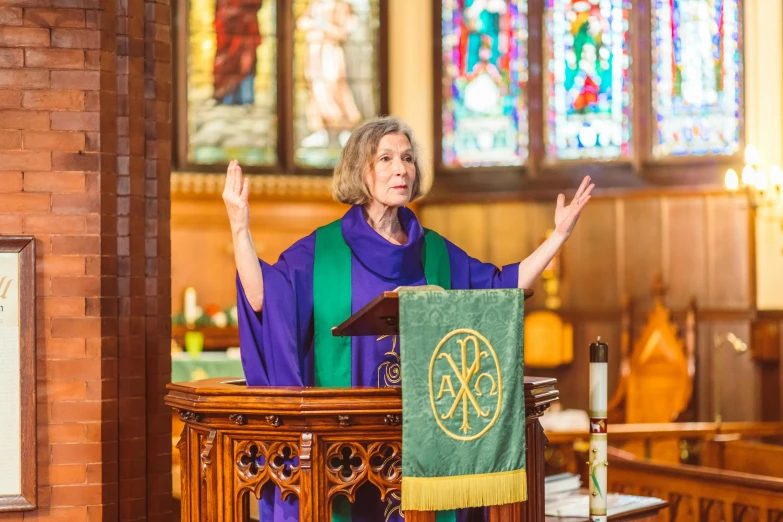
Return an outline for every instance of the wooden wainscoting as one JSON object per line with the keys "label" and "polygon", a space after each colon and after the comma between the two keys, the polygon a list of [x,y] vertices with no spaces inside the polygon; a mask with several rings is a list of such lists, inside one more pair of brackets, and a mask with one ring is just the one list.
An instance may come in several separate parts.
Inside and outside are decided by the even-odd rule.
{"label": "wooden wainscoting", "polygon": [[[216,304],[224,309],[236,304],[235,273],[232,239],[225,207],[222,199],[223,175],[193,174],[175,174],[172,179],[171,212],[172,286],[172,314],[182,311],[182,298],[185,288],[192,286],[196,289],[199,305]],[[275,263],[281,253],[299,239],[313,232],[316,228],[342,216],[348,208],[333,201],[329,192],[330,178],[322,178],[283,176],[252,176],[250,197],[251,231],[259,257],[271,263]]]}

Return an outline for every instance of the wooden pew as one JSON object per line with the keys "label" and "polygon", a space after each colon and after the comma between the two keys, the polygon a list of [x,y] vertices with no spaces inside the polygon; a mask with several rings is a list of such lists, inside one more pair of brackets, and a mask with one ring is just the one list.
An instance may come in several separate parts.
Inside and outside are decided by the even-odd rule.
{"label": "wooden pew", "polygon": [[[675,464],[682,463],[701,465],[713,465],[718,457],[710,456],[710,462],[702,461],[705,451],[718,451],[713,449],[706,449],[709,441],[729,440],[734,441],[743,440],[743,444],[729,450],[729,458],[726,462],[735,462],[742,459],[741,449],[750,443],[744,439],[779,436],[783,433],[783,422],[737,422],[715,423],[689,422],[691,423],[610,424],[608,429],[609,443],[612,447],[623,450],[638,457]],[[555,432],[547,431],[547,473],[568,472],[579,473],[581,469],[580,465],[585,459],[580,454],[587,446],[590,435],[586,432]],[[783,456],[768,460],[773,463],[783,463]],[[739,463],[729,468],[738,471],[748,471],[739,467]],[[783,447],[771,446],[779,452],[783,452]]]}
{"label": "wooden pew", "polygon": [[653,496],[669,501],[669,510],[660,513],[660,520],[667,522],[779,522],[783,521],[783,479],[779,478],[689,465],[661,463],[638,459],[629,453],[610,448],[609,461],[609,492]]}
{"label": "wooden pew", "polygon": [[727,440],[721,438],[705,441],[701,454],[701,465],[718,469],[761,475],[783,479],[783,446],[750,440],[744,440],[733,437]]}

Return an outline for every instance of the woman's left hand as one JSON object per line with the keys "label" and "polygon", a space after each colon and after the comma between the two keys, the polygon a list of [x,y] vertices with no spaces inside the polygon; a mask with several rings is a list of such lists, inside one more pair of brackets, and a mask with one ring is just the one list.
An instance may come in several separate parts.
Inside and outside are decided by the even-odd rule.
{"label": "woman's left hand", "polygon": [[582,211],[591,197],[591,193],[596,184],[590,183],[590,177],[586,175],[570,204],[565,207],[565,197],[562,193],[558,195],[555,216],[555,220],[556,232],[565,239],[569,237]]}

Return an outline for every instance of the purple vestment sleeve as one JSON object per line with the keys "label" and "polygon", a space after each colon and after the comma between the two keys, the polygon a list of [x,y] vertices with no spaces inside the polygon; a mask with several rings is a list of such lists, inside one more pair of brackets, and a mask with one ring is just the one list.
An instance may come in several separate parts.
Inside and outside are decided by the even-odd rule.
{"label": "purple vestment sleeve", "polygon": [[518,287],[518,263],[507,265],[499,269],[493,264],[483,262],[471,257],[461,249],[446,239],[445,241],[450,260],[452,285],[452,289],[506,289]]}
{"label": "purple vestment sleeve", "polygon": [[283,253],[273,266],[260,260],[264,282],[264,298],[262,312],[256,313],[250,306],[238,275],[236,279],[238,323],[242,363],[248,386],[302,386],[311,384],[312,349],[312,282],[314,243],[314,234],[299,241]]}

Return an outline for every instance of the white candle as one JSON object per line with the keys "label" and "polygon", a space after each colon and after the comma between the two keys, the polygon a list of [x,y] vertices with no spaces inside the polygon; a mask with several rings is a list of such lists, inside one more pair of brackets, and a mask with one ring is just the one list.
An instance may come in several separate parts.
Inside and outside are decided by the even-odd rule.
{"label": "white candle", "polygon": [[598,336],[597,342],[590,344],[590,392],[589,396],[590,408],[590,436],[589,471],[588,479],[589,483],[590,501],[589,505],[591,522],[606,522],[607,500],[607,428],[608,378],[607,374],[608,360],[608,345],[602,342]]}
{"label": "white candle", "polygon": [[198,318],[197,295],[194,287],[188,287],[184,292],[183,313],[187,327],[193,327]]}

